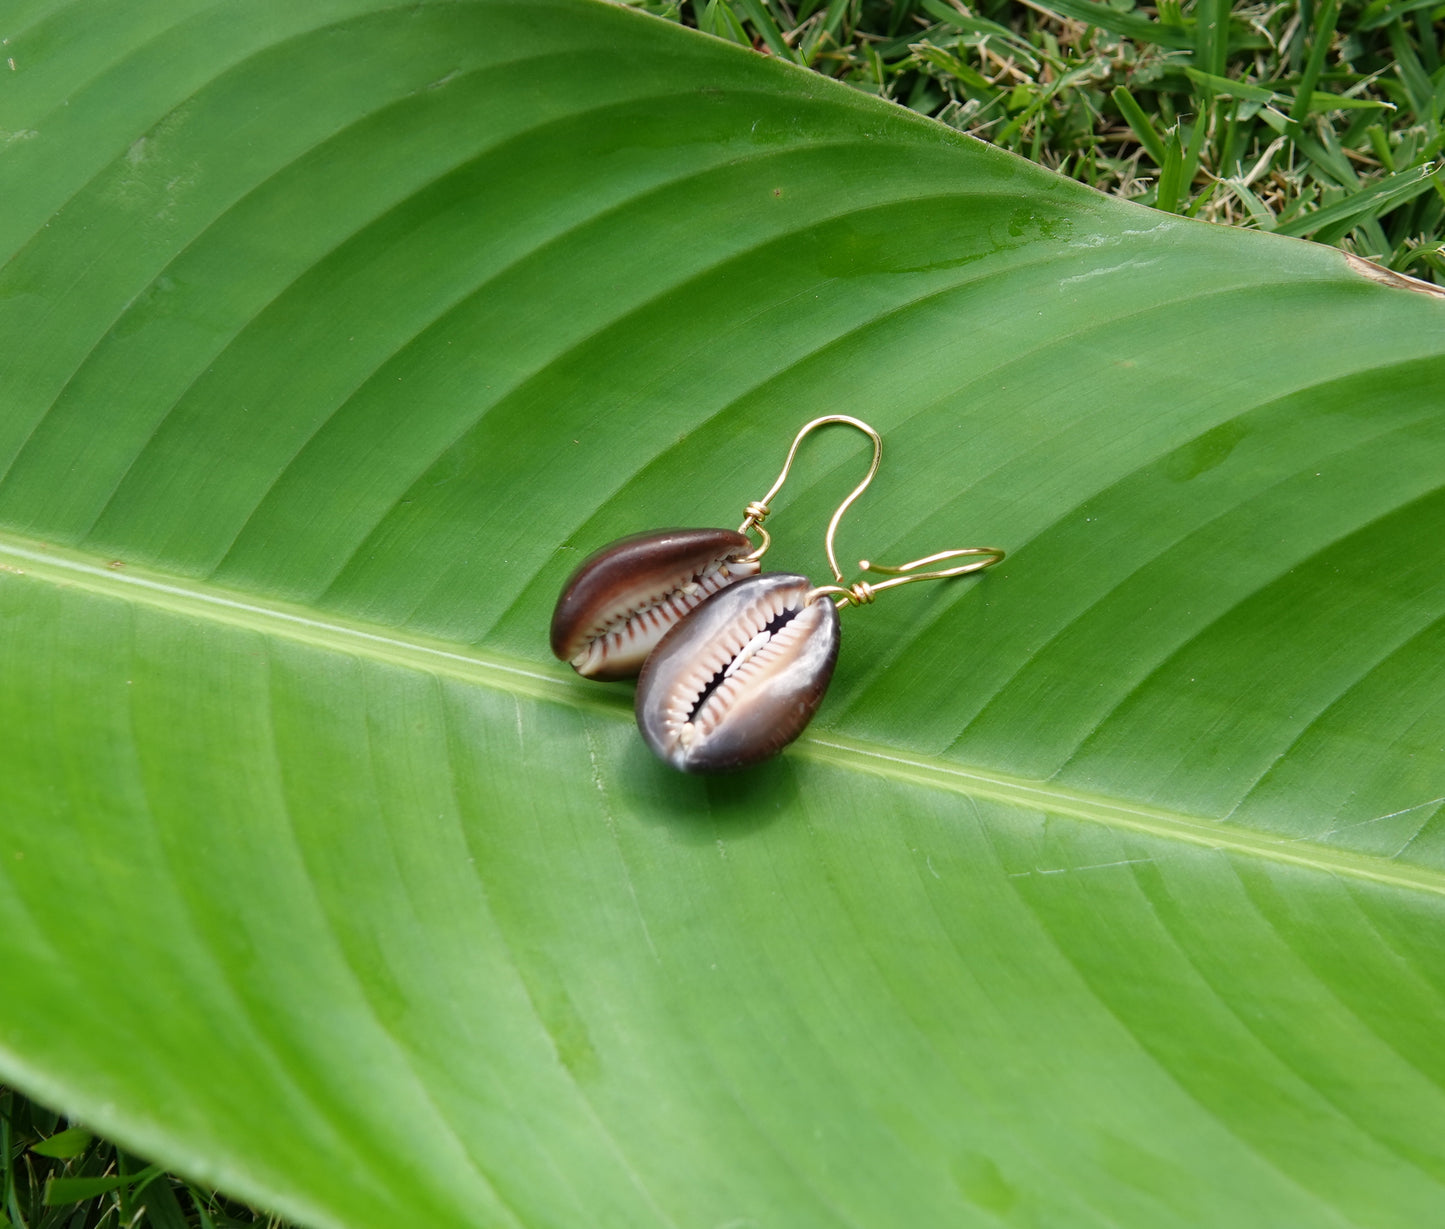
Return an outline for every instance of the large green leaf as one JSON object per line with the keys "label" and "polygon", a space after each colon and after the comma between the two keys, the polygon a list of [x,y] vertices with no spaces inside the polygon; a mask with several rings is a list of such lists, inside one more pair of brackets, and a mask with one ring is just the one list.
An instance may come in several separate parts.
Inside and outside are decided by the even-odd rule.
{"label": "large green leaf", "polygon": [[[0,1074],[162,1161],[321,1226],[1410,1226],[1438,1221],[1445,1187],[1445,304],[1307,243],[1196,225],[1109,200],[903,112],[773,61],[608,5],[494,1],[394,6],[357,0],[8,0],[0,10],[0,727]],[[634,732],[626,687],[585,685],[545,654],[549,605],[579,554],[633,529],[737,522],[805,418],[858,413],[885,433],[884,470],[842,530],[845,556],[895,560],[955,545],[998,543],[1010,558],[982,579],[914,586],[844,615],[843,662],[818,722],[782,760],[732,779],[681,778],[653,762]],[[820,572],[822,525],[866,456],[842,430],[819,438],[776,507],[773,566]]]}

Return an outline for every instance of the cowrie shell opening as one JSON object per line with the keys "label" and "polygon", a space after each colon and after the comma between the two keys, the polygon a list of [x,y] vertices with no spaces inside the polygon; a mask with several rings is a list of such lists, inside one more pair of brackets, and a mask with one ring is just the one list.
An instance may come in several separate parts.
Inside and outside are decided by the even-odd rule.
{"label": "cowrie shell opening", "polygon": [[613,680],[635,676],[654,647],[684,617],[706,599],[741,578],[757,574],[759,562],[743,560],[755,547],[742,533],[723,529],[674,529],[630,536],[619,540],[588,557],[571,576],[559,598],[551,623],[551,647],[557,657],[570,663],[582,676],[598,680]]}
{"label": "cowrie shell opening", "polygon": [[839,646],[839,619],[832,601],[805,602],[813,586],[806,576],[769,572],[742,580],[709,597],[665,636],[646,661],[638,685],[635,710],[639,728],[652,751],[682,772],[719,772],[745,767],[775,755],[802,733],[821,702],[833,673]]}

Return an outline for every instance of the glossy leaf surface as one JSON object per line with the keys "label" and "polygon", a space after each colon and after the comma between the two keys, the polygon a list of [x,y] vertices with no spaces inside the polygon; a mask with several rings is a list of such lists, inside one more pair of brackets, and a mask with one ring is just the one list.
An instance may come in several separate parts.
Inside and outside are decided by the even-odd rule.
{"label": "glossy leaf surface", "polygon": [[[0,1074],[153,1157],[318,1226],[1411,1226],[1439,1216],[1445,1172],[1445,302],[1371,278],[1329,248],[1192,224],[1113,201],[806,73],[620,9],[587,3],[11,3],[0,11],[0,731]],[[730,779],[689,780],[654,763],[634,731],[627,687],[587,685],[549,657],[545,630],[557,589],[581,557],[620,534],[672,524],[736,525],[805,419],[831,411],[866,417],[887,441],[880,477],[842,527],[842,556],[894,562],[955,545],[1000,544],[1010,557],[983,578],[909,587],[844,615],[838,674],[811,731],[778,762]],[[843,430],[820,437],[775,505],[772,567],[822,574],[821,527],[867,461]]]}

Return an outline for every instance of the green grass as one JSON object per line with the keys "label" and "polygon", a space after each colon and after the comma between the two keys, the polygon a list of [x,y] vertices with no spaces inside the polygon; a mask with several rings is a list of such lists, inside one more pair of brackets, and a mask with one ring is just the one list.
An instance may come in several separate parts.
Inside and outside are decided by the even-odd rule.
{"label": "green grass", "polygon": [[63,1123],[56,1114],[0,1086],[0,1229],[244,1229],[281,1229],[282,1222],[168,1175],[93,1135],[84,1128]]}
{"label": "green grass", "polygon": [[635,6],[782,57],[895,101],[1094,187],[1172,213],[1315,239],[1426,280],[1445,283],[1445,178],[1440,172],[1445,104],[1445,3],[1399,0],[1232,6],[1223,0],[1136,6],[1130,1],[1054,0],[1050,3],[938,0],[632,0]]}

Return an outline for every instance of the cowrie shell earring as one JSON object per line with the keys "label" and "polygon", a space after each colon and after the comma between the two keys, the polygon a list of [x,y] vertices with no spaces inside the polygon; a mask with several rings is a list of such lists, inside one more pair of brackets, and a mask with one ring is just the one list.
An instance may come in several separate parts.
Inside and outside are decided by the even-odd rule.
{"label": "cowrie shell earring", "polygon": [[[842,515],[868,484],[872,471],[835,512],[825,534],[825,549],[836,583],[815,587],[807,577],[788,573],[764,573],[741,580],[704,600],[663,637],[642,668],[635,703],[637,724],[648,746],[665,762],[684,772],[707,773],[743,768],[774,756],[801,734],[820,705],[834,672],[840,642],[839,609],[871,603],[878,592],[913,582],[964,575],[985,569],[1004,559],[1005,551],[988,546],[945,551],[892,568],[860,561],[860,570],[898,577],[875,584],[845,584],[834,553],[834,535]],[[916,569],[960,557],[971,562],[922,573]]]}
{"label": "cowrie shell earring", "polygon": [[[672,529],[623,537],[589,556],[570,577],[557,602],[551,625],[551,649],[559,659],[569,662],[582,676],[601,681],[633,677],[666,634],[705,600],[745,578],[755,576],[772,541],[762,524],[771,511],[770,503],[783,486],[802,440],[815,429],[833,423],[846,424],[866,433],[874,444],[874,457],[867,477],[848,502],[861,492],[876,471],[881,453],[881,440],[870,426],[847,415],[829,415],[807,422],[795,436],[780,475],[762,499],[746,505],[745,518],[737,531],[718,529]],[[756,548],[746,535],[754,531],[761,540]]]}

